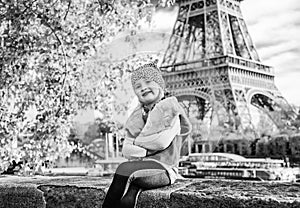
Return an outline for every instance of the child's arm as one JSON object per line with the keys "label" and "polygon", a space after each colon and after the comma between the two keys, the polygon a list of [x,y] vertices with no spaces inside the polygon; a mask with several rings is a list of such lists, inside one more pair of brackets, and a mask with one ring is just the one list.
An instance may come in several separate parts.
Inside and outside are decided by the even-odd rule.
{"label": "child's arm", "polygon": [[123,156],[128,159],[135,158],[144,157],[146,156],[147,150],[143,148],[133,144],[134,138],[130,136],[130,134],[127,130],[127,135],[123,143],[122,152]]}
{"label": "child's arm", "polygon": [[173,121],[170,128],[168,128],[158,133],[153,134],[145,136],[139,136],[134,140],[133,144],[144,148],[150,150],[162,150],[168,147],[171,143],[175,137],[175,136],[180,134],[180,129],[181,131],[180,125],[180,121],[179,116],[176,116]]}
{"label": "child's arm", "polygon": [[[156,104],[156,106],[149,112],[148,116],[147,121],[139,135],[143,137],[153,135],[161,132],[166,130],[166,129],[170,128],[174,125],[174,121],[177,116],[181,115],[183,110],[175,97],[171,97],[163,100]],[[137,137],[138,135],[134,136]]]}

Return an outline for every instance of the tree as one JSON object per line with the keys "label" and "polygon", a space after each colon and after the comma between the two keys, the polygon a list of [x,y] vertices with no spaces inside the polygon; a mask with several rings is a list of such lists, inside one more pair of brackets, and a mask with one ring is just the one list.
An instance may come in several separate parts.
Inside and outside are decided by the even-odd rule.
{"label": "tree", "polygon": [[[93,72],[86,70],[95,54],[104,53],[105,45],[115,35],[125,30],[136,30],[140,19],[151,16],[151,12],[148,8],[153,5],[148,1],[137,0],[133,2],[125,0],[108,1],[98,0],[1,0],[0,4],[0,87],[0,172],[5,169],[14,160],[27,162],[33,169],[45,160],[54,160],[59,156],[68,155],[74,147],[67,139],[70,133],[73,118],[79,110],[92,106],[102,111],[105,118],[109,119],[113,108],[113,92],[117,83],[122,76],[120,69],[115,67],[110,63],[101,62],[97,68],[99,72],[105,68],[98,80],[93,80]],[[94,81],[98,83],[96,88],[85,87],[83,80]],[[172,1],[161,1],[162,4],[167,4]]]}

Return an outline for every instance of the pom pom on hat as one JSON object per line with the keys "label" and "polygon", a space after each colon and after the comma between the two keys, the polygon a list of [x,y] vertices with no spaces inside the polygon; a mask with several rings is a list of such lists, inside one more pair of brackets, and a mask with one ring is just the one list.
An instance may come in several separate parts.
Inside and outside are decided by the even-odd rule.
{"label": "pom pom on hat", "polygon": [[141,66],[132,72],[131,79],[132,86],[134,86],[137,81],[141,79],[150,80],[155,82],[163,89],[165,89],[165,82],[163,78],[160,70],[158,66],[157,65],[158,60],[153,61],[155,62],[151,62]]}

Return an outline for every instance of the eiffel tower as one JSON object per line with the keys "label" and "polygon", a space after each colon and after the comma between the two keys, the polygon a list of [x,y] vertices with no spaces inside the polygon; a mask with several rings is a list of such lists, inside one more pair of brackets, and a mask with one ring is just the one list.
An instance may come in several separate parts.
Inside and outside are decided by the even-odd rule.
{"label": "eiffel tower", "polygon": [[170,93],[175,96],[182,102],[185,100],[196,103],[198,114],[198,118],[203,120],[206,115],[210,114],[211,118],[215,117],[219,126],[226,126],[234,129],[255,131],[253,124],[253,116],[250,109],[253,105],[269,117],[277,127],[283,127],[292,114],[292,109],[274,84],[274,69],[262,63],[249,33],[240,8],[240,4],[242,0],[183,0],[178,2],[179,7],[177,19],[173,28],[168,47],[165,53],[161,66]]}

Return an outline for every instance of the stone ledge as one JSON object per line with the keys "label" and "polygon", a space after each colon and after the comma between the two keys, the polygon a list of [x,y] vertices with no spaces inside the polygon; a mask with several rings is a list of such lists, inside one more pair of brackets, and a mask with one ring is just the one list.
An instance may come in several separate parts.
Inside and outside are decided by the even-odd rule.
{"label": "stone ledge", "polygon": [[[239,181],[198,179],[182,179],[171,186],[142,192],[138,201],[138,208],[165,208],[169,207],[180,208],[184,207],[189,208],[196,208],[200,207],[211,208],[223,207],[238,208],[260,208],[264,207],[277,208],[293,208],[300,207],[300,184],[265,182]],[[73,207],[80,208],[100,208],[111,179],[107,177],[48,177],[44,176],[28,177],[2,176],[0,179],[0,208],[45,208],[69,208]]]}

